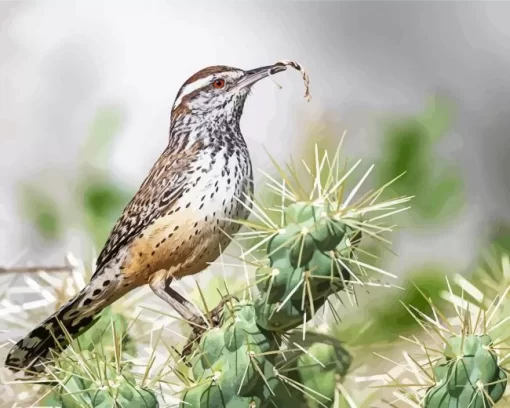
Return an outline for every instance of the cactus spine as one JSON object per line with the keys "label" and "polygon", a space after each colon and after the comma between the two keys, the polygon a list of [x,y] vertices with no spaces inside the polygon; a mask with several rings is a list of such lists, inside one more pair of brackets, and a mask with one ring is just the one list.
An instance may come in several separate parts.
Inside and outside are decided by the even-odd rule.
{"label": "cactus spine", "polygon": [[[446,289],[441,297],[448,301],[440,307],[430,299],[431,313],[427,315],[421,311],[409,307],[408,310],[425,331],[426,336],[409,338],[404,339],[413,348],[419,347],[422,353],[416,351],[405,351],[406,363],[395,362],[395,368],[389,372],[389,383],[400,388],[398,395],[411,406],[421,405],[425,408],[444,408],[457,407],[490,408],[505,400],[505,394],[508,390],[508,351],[510,335],[508,320],[510,281],[505,282],[503,274],[496,279],[485,271],[479,270],[476,284],[459,275],[455,275],[452,282],[446,276]],[[508,257],[504,256],[503,263],[509,266]],[[510,279],[510,268],[506,272]]]}
{"label": "cactus spine", "polygon": [[[340,342],[306,329],[331,295],[353,291],[352,282],[363,285],[367,280],[366,264],[358,260],[356,253],[362,235],[377,238],[382,229],[363,217],[372,211],[394,211],[401,204],[407,202],[408,198],[376,203],[384,188],[374,192],[355,204],[350,204],[352,197],[368,174],[364,175],[347,199],[343,200],[344,183],[353,168],[344,174],[340,170],[338,151],[331,161],[326,153],[319,159],[318,149],[314,166],[305,166],[311,179],[310,188],[303,187],[303,178],[293,171],[289,174],[280,171],[283,181],[279,185],[270,177],[269,188],[278,192],[277,199],[281,204],[275,209],[253,202],[254,216],[260,223],[246,223],[258,238],[258,242],[243,255],[250,254],[257,248],[263,248],[263,255],[255,274],[258,292],[254,299],[249,298],[249,289],[243,293],[243,300],[226,303],[219,326],[206,331],[193,345],[189,361],[193,378],[184,393],[181,407],[297,407],[314,406],[329,407],[333,405],[338,382],[346,375],[352,359]],[[300,335],[296,336],[294,330],[301,325]],[[274,213],[278,214],[277,219],[271,219]],[[372,271],[383,272],[374,267]]]}
{"label": "cactus spine", "polygon": [[112,313],[110,308],[106,308],[92,327],[72,341],[69,348],[56,359],[54,365],[48,366],[47,370],[51,380],[55,381],[57,385],[46,399],[46,404],[54,407],[69,408],[89,407],[102,408],[126,408],[135,406],[141,408],[155,408],[159,406],[155,394],[151,391],[139,386],[131,370],[132,365],[124,360],[126,354],[134,354],[135,346],[128,334],[128,325],[126,319],[121,315]]}
{"label": "cactus spine", "polygon": [[448,341],[444,351],[444,356],[433,368],[437,383],[427,391],[424,403],[425,408],[444,408],[454,406],[480,408],[491,407],[502,397],[507,385],[507,376],[504,370],[498,364],[498,356],[492,347],[494,341],[487,335],[468,335],[466,336],[452,336]]}

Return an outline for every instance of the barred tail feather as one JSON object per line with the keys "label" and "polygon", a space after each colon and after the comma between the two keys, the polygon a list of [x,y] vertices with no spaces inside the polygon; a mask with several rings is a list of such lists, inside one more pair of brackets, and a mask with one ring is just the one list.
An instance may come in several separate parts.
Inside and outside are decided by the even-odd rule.
{"label": "barred tail feather", "polygon": [[44,371],[44,364],[51,356],[51,350],[58,353],[69,344],[69,339],[62,327],[63,325],[70,336],[74,337],[84,332],[93,324],[95,319],[102,310],[121,296],[112,288],[113,282],[98,276],[70,301],[49,317],[13,346],[6,359],[5,366],[14,371],[24,371],[28,374]]}

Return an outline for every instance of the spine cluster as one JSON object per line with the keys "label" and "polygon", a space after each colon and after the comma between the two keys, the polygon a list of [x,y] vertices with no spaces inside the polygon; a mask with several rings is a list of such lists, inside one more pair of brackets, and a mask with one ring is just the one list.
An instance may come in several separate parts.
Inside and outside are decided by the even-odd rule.
{"label": "spine cluster", "polygon": [[[360,231],[343,223],[340,217],[335,217],[326,206],[303,203],[294,203],[285,209],[285,226],[270,239],[266,247],[268,266],[257,269],[259,294],[255,301],[233,301],[226,305],[219,326],[207,331],[195,345],[190,362],[196,384],[184,393],[182,407],[245,407],[286,406],[280,404],[299,404],[304,402],[307,389],[317,389],[312,397],[323,403],[331,400],[335,387],[335,377],[338,373],[344,376],[350,363],[350,356],[341,346],[324,339],[291,352],[285,339],[292,329],[312,318],[317,310],[323,306],[328,296],[346,288],[351,278],[350,273],[345,266],[353,255],[356,246],[360,239]],[[301,393],[290,393],[283,402],[278,402],[282,393],[276,391],[290,388],[289,383],[300,389]]]}

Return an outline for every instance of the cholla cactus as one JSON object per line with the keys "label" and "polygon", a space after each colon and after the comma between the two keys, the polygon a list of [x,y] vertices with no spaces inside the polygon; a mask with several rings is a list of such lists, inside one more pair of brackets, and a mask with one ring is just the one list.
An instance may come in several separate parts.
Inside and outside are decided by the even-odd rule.
{"label": "cholla cactus", "polygon": [[[385,187],[364,196],[361,201],[350,203],[371,170],[365,174],[344,200],[345,182],[360,162],[347,171],[343,172],[338,153],[331,159],[326,151],[321,158],[316,148],[315,166],[303,165],[311,183],[306,186],[306,180],[294,170],[287,174],[281,170],[282,182],[278,183],[270,175],[268,185],[275,192],[281,205],[275,208],[252,202],[254,218],[260,222],[242,222],[253,230],[240,234],[241,240],[257,238],[257,242],[242,254],[243,262],[263,247],[263,260],[255,258],[257,295],[252,297],[251,282],[243,293],[243,300],[226,302],[219,326],[208,330],[191,347],[191,356],[187,359],[192,368],[183,397],[182,407],[199,407],[332,406],[338,391],[338,384],[346,374],[351,362],[351,356],[338,342],[307,329],[331,294],[337,296],[340,291],[352,297],[355,285],[379,285],[378,280],[370,277],[368,272],[391,275],[358,259],[357,251],[362,235],[383,240],[379,235],[391,229],[373,222],[406,209],[399,207],[410,198],[377,203]],[[300,325],[300,340],[295,337],[294,329]],[[371,217],[370,213],[376,211],[378,215]]]}
{"label": "cholla cactus", "polygon": [[427,391],[423,405],[428,408],[438,408],[454,406],[480,408],[490,407],[502,398],[507,384],[507,376],[504,370],[499,365],[498,356],[493,347],[493,342],[489,335],[456,335],[447,340],[443,358],[435,364],[433,370],[437,383]]}
{"label": "cholla cactus", "polygon": [[129,374],[120,374],[113,367],[105,366],[101,375],[95,372],[96,378],[82,378],[78,372],[73,371],[73,374],[62,380],[59,386],[51,396],[44,402],[48,405],[66,408],[82,407],[109,408],[113,407],[124,408],[134,407],[141,408],[155,408],[159,406],[155,395],[152,391],[137,386],[134,377]]}
{"label": "cholla cactus", "polygon": [[395,362],[395,368],[389,372],[391,387],[399,387],[395,397],[413,407],[436,408],[458,407],[489,408],[503,401],[508,402],[507,392],[510,331],[508,323],[508,312],[510,304],[510,264],[508,256],[504,256],[501,263],[503,271],[495,282],[493,273],[483,272],[476,285],[457,274],[453,283],[446,277],[448,290],[443,293],[442,297],[449,302],[449,308],[441,308],[429,300],[432,311],[432,316],[412,308],[408,309],[425,331],[426,336],[415,335],[411,338],[405,338],[411,349],[404,352],[405,363]]}
{"label": "cholla cactus", "polygon": [[[270,333],[257,327],[255,308],[251,302],[233,302],[224,308],[219,327],[211,329],[202,338],[191,360],[193,376],[198,383],[184,393],[183,402],[192,407],[213,407],[258,406],[271,397],[270,391],[277,380],[274,373],[276,355],[274,351],[278,349],[279,340]],[[267,387],[263,386],[266,381]]]}
{"label": "cholla cactus", "polygon": [[126,357],[135,352],[135,347],[127,332],[128,326],[126,320],[122,315],[112,314],[109,307],[102,312],[100,317],[90,329],[70,342],[69,347],[61,354],[56,357],[47,367],[46,373],[56,384],[45,402],[55,406],[69,408],[85,406],[96,407],[114,407],[125,408],[134,406],[142,408],[154,408],[159,406],[154,393],[138,385],[134,375],[131,371],[132,365]]}
{"label": "cholla cactus", "polygon": [[259,292],[255,303],[259,325],[269,330],[280,331],[295,327],[311,319],[331,295],[343,290],[351,300],[356,286],[378,285],[381,277],[396,278],[394,275],[360,260],[357,248],[362,236],[384,244],[390,243],[381,234],[391,231],[391,227],[378,224],[380,220],[410,208],[401,206],[411,199],[405,196],[394,200],[378,202],[382,194],[392,181],[377,190],[368,192],[359,200],[354,203],[354,197],[372,170],[373,166],[364,173],[345,198],[346,184],[360,163],[356,162],[351,168],[346,169],[340,158],[340,147],[332,157],[325,151],[320,155],[317,145],[315,149],[315,162],[311,165],[303,162],[304,174],[300,174],[292,165],[287,173],[276,165],[282,179],[280,183],[267,174],[267,186],[274,192],[279,206],[264,206],[254,200],[252,213],[258,222],[244,222],[252,231],[245,233],[248,238],[257,237],[259,242],[246,251],[243,259],[265,245],[264,258],[256,272],[256,282]]}
{"label": "cholla cactus", "polygon": [[[299,345],[297,340],[284,339],[276,333],[261,328],[257,323],[256,308],[251,301],[240,301],[232,300],[223,310],[219,326],[207,331],[195,346],[194,352],[188,360],[196,382],[189,385],[183,396],[182,407],[229,407],[304,406],[306,400],[321,406],[333,401],[337,375],[345,375],[351,362],[351,357],[338,341],[325,336],[310,334],[308,342],[311,346]],[[282,343],[293,344],[292,347],[283,348]]]}
{"label": "cholla cactus", "polygon": [[335,396],[338,389],[337,386],[347,374],[352,361],[351,355],[338,345],[331,342],[329,343],[323,341],[314,342],[307,348],[307,352],[302,354],[297,361],[296,366],[299,373],[299,379],[304,389],[313,390],[322,399],[313,398],[309,395],[305,395],[308,407],[318,407],[330,401],[335,401]]}
{"label": "cholla cactus", "polygon": [[[167,392],[177,377],[180,381],[181,406],[186,407],[331,407],[345,391],[341,384],[348,373],[352,358],[339,340],[324,335],[320,329],[333,323],[328,319],[325,304],[337,315],[334,305],[344,297],[356,304],[356,287],[381,286],[379,278],[395,276],[362,260],[361,236],[388,244],[382,234],[392,231],[390,227],[379,224],[387,217],[406,209],[407,197],[386,201],[381,200],[382,193],[390,183],[355,200],[372,167],[353,184],[348,195],[343,196],[359,162],[345,171],[338,150],[333,157],[316,149],[315,163],[310,166],[304,164],[304,176],[292,168],[287,174],[280,169],[281,183],[268,175],[268,187],[277,193],[278,206],[265,206],[255,201],[251,201],[253,221],[243,223],[252,230],[238,234],[236,242],[244,247],[246,240],[252,241],[248,249],[242,250],[243,269],[248,263],[256,267],[255,277],[224,306],[218,326],[207,330],[192,342],[190,355],[185,358],[188,368],[179,360],[172,365],[173,353],[165,343],[165,352],[172,357],[162,363],[160,372],[148,379],[156,358],[152,355],[145,361],[133,362],[132,356],[139,354],[141,347],[124,317],[113,309],[107,310],[93,327],[70,343],[69,348],[48,365],[46,375],[57,384],[44,398],[46,404],[66,408],[78,406],[154,407],[169,396]],[[166,377],[169,372],[174,376],[169,382]]]}
{"label": "cholla cactus", "polygon": [[[141,407],[157,407],[157,402],[154,393],[148,389],[150,385],[146,378],[142,378],[133,356],[138,355],[141,349],[149,345],[140,333],[151,329],[150,323],[135,318],[137,311],[133,306],[138,304],[136,299],[141,293],[126,299],[120,304],[105,309],[90,329],[72,341],[66,350],[47,363],[45,372],[34,378],[27,378],[22,381],[12,381],[12,373],[5,368],[1,373],[2,391],[0,399],[7,397],[25,406],[80,407],[87,406],[110,407],[129,407],[131,401]],[[0,310],[2,319],[30,326],[30,322],[26,323],[26,310],[32,310],[37,322],[44,315],[50,314],[68,297],[78,292],[84,285],[88,271],[83,264],[69,254],[68,262],[71,272],[57,278],[43,270],[23,276],[21,290],[13,291],[15,297],[19,292],[42,296],[41,298],[28,302],[17,308],[11,307]],[[150,364],[145,363],[143,370],[148,370]],[[126,311],[133,314],[118,313]]]}
{"label": "cholla cactus", "polygon": [[259,325],[268,330],[280,331],[295,327],[302,323],[304,318],[310,319],[324,303],[329,295],[345,288],[351,277],[347,268],[342,265],[344,260],[348,261],[353,257],[355,245],[359,242],[361,234],[360,230],[352,226],[342,223],[337,211],[332,211],[327,204],[300,203],[290,204],[285,210],[284,218],[285,226],[267,244],[267,255],[269,259],[269,266],[257,270],[261,280],[258,286],[260,291],[259,296],[255,304]]}

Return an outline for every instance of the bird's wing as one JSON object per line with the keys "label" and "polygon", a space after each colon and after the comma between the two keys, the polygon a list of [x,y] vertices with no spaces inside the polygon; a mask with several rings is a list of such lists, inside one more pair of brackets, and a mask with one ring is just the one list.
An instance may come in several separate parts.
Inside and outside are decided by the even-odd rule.
{"label": "bird's wing", "polygon": [[167,148],[155,164],[135,195],[125,208],[121,216],[114,226],[97,260],[95,276],[99,273],[106,264],[110,261],[135,238],[143,233],[144,229],[176,203],[182,195],[187,185],[187,180],[195,162],[199,159],[199,153],[201,149],[201,142],[196,141],[190,148],[174,150]]}

